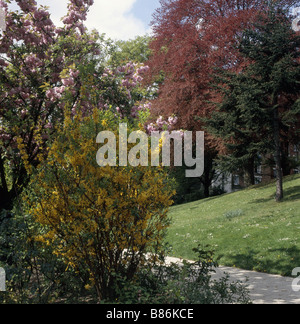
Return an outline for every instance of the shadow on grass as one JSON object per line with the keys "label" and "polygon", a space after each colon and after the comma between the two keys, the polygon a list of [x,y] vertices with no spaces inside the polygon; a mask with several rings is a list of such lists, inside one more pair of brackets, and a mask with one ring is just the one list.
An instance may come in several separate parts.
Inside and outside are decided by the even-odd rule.
{"label": "shadow on grass", "polygon": [[259,204],[266,203],[272,201],[274,201],[275,204],[275,195],[273,195],[269,197],[256,199],[251,201],[251,204]]}
{"label": "shadow on grass", "polygon": [[300,199],[300,186],[293,186],[295,187],[291,187],[284,190],[284,194],[285,200],[295,200]]}
{"label": "shadow on grass", "polygon": [[[284,198],[283,202],[286,201],[291,201],[300,199],[300,186],[295,186],[293,187],[292,187],[284,189]],[[250,202],[254,204],[265,203],[272,201],[275,201],[275,188],[274,190],[274,195],[272,194],[271,196],[264,198],[256,199]]]}
{"label": "shadow on grass", "polygon": [[269,251],[270,257],[260,257],[254,249],[249,249],[243,253],[228,256],[228,255],[219,256],[219,262],[223,264],[222,260],[224,257],[225,266],[234,266],[241,269],[280,275],[287,277],[291,277],[293,269],[300,266],[300,249],[296,246],[292,246],[289,248],[278,248],[270,249]]}
{"label": "shadow on grass", "polygon": [[[187,208],[187,210],[191,210],[198,209],[200,205],[216,199],[222,197],[220,196],[213,196],[215,197],[204,198],[193,202],[178,204],[176,204],[171,207],[172,209],[172,211],[174,211],[178,209]],[[191,207],[186,207],[189,205],[191,205]]]}
{"label": "shadow on grass", "polygon": [[[251,188],[260,189],[265,189],[267,187],[272,187],[276,185],[276,179],[271,179],[271,180],[261,183],[251,187]],[[283,180],[285,185],[289,183],[290,182],[294,181],[298,179],[300,179],[300,175],[296,174],[298,175],[295,175],[285,176]]]}

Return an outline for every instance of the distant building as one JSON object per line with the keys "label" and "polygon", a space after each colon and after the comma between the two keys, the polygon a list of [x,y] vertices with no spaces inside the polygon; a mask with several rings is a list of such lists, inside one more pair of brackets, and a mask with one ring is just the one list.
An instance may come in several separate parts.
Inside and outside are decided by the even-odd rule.
{"label": "distant building", "polygon": [[[229,193],[237,191],[242,189],[246,187],[244,182],[244,178],[241,174],[235,173],[237,174],[226,174],[219,172],[216,177],[216,179],[212,184],[212,188],[219,188],[224,192]],[[276,169],[270,166],[266,165],[259,165],[255,167],[254,176],[255,174],[255,184],[263,183],[267,183],[276,177]],[[291,145],[289,149],[289,156],[295,163],[295,168],[291,169],[291,174],[300,174],[300,144],[298,145]]]}

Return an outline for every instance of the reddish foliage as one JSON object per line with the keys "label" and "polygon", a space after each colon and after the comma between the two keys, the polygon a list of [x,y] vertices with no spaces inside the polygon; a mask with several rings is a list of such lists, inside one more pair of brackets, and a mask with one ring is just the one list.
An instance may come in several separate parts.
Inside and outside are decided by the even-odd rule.
{"label": "reddish foliage", "polygon": [[[148,63],[153,79],[163,70],[165,79],[160,88],[159,97],[153,102],[153,111],[158,115],[168,115],[175,113],[179,118],[180,126],[187,129],[198,130],[201,126],[194,116],[205,116],[209,111],[207,100],[211,99],[212,94],[210,82],[213,69],[219,67],[224,67],[234,70],[239,70],[245,63],[239,54],[236,47],[241,31],[248,27],[250,23],[254,21],[256,16],[266,10],[262,0],[161,0],[161,8],[157,9],[153,19],[154,41],[150,44],[153,54]],[[295,1],[285,0],[276,2],[282,7],[294,5]]]}

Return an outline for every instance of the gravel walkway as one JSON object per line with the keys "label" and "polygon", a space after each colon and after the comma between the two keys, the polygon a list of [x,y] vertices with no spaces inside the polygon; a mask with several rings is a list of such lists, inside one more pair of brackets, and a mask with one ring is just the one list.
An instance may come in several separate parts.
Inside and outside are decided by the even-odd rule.
{"label": "gravel walkway", "polygon": [[[216,270],[216,274],[212,275],[213,279],[217,279],[221,277],[226,273],[230,275],[230,278],[234,281],[238,280],[246,283],[249,289],[251,299],[254,304],[300,304],[300,292],[293,292],[292,285],[294,278],[283,277],[275,275],[271,275],[263,273],[260,273],[233,268],[225,267],[220,267]],[[179,263],[183,261],[175,258],[167,258],[167,263]],[[248,277],[248,283],[246,281]]]}

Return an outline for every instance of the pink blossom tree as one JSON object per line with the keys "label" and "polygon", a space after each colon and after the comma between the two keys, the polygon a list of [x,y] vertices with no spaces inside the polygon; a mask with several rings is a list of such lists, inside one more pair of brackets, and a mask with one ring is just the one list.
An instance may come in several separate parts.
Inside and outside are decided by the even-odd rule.
{"label": "pink blossom tree", "polygon": [[6,30],[0,35],[0,198],[0,210],[11,208],[14,200],[22,191],[29,181],[28,167],[36,167],[39,163],[41,156],[46,156],[48,143],[55,132],[56,127],[62,124],[64,113],[67,109],[73,117],[79,111],[83,114],[90,114],[95,107],[102,109],[113,109],[117,118],[137,118],[140,111],[148,109],[148,103],[144,94],[140,90],[143,74],[149,69],[141,64],[130,63],[117,68],[109,68],[105,62],[105,45],[103,40],[96,31],[88,32],[84,24],[89,9],[94,0],[70,0],[68,6],[68,13],[63,19],[63,27],[55,27],[47,7],[37,5],[35,0],[15,0],[21,10],[16,12],[9,10],[8,3],[12,1],[0,0],[0,5],[6,16]]}

